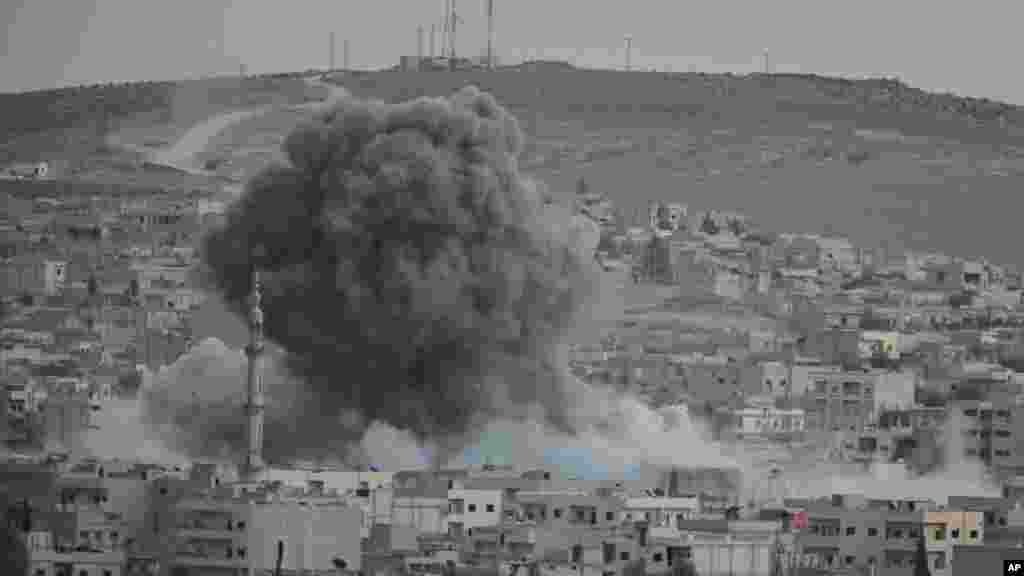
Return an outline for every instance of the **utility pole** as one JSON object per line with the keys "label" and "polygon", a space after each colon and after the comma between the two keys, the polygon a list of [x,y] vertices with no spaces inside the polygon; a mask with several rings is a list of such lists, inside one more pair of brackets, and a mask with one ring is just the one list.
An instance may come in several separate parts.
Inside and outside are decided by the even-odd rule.
{"label": "utility pole", "polygon": [[494,13],[494,0],[487,0],[488,35],[487,42],[487,65],[488,69],[493,69],[494,67],[493,41],[494,29],[493,23]]}
{"label": "utility pole", "polygon": [[418,56],[417,66],[419,67],[422,62],[424,58],[424,26],[417,26],[417,58]]}
{"label": "utility pole", "polygon": [[347,71],[350,69],[350,43],[348,39],[343,40],[343,62],[344,70]]}
{"label": "utility pole", "polygon": [[631,54],[632,40],[632,36],[627,34],[625,37],[625,47],[626,51],[625,58],[625,70],[630,72],[631,68]]}
{"label": "utility pole", "polygon": [[431,24],[430,31],[430,39],[429,37],[430,45],[430,58],[433,59],[436,55],[435,49],[436,49],[435,37],[436,29],[436,24]]}
{"label": "utility pole", "polygon": [[440,55],[447,58],[448,54],[451,16],[451,8],[450,4],[451,0],[444,0],[444,11],[442,21],[442,30],[440,46]]}
{"label": "utility pole", "polygon": [[771,73],[769,54],[768,49],[763,49],[763,71],[766,75]]}
{"label": "utility pole", "polygon": [[332,71],[335,69],[335,33],[330,31],[329,38],[329,70]]}
{"label": "utility pole", "polygon": [[452,70],[455,70],[455,32],[456,26],[459,22],[459,13],[456,9],[455,4],[455,0],[452,0],[452,14],[448,17],[452,17],[452,32],[450,40],[452,41]]}

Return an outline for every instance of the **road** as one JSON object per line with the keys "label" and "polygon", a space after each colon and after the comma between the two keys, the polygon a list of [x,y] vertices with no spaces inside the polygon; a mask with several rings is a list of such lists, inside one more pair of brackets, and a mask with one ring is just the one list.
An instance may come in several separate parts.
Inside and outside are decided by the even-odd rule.
{"label": "road", "polygon": [[[149,161],[154,164],[171,167],[186,172],[196,174],[206,174],[205,170],[198,163],[196,157],[206,150],[208,143],[220,133],[244,121],[271,111],[273,107],[264,107],[259,109],[239,110],[216,115],[192,127],[172,146],[152,151]],[[323,82],[318,78],[305,78],[305,83],[314,88],[327,89],[327,96],[324,101],[307,103],[294,108],[297,109],[316,110],[331,106],[348,95],[348,91],[341,87]]]}
{"label": "road", "polygon": [[190,128],[176,143],[169,147],[153,151],[150,162],[191,173],[204,173],[196,160],[196,156],[205,150],[207,143],[214,137],[230,127],[254,116],[264,113],[269,109],[263,109],[234,111],[215,116]]}

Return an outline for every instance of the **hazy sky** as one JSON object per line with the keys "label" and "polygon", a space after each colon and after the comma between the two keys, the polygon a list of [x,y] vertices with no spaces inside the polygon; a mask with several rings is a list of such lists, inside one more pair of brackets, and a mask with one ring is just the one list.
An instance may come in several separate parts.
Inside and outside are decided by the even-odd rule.
{"label": "hazy sky", "polygon": [[[496,52],[506,61],[535,56],[571,60],[583,65],[621,66],[624,60],[623,36],[634,36],[633,65],[661,69],[747,72],[762,67],[764,49],[778,70],[831,74],[898,76],[919,87],[1024,103],[1024,77],[1016,73],[1020,42],[1017,28],[1024,17],[1024,3],[1019,0],[862,0],[855,2],[832,0],[631,0],[496,0]],[[423,25],[428,46],[431,23],[440,28],[444,0],[3,0],[0,4],[0,21],[5,27],[5,50],[0,55],[0,92],[93,82],[176,78],[237,71],[242,62],[254,73],[328,66],[328,32],[337,33],[337,64],[342,62],[342,38],[349,39],[353,67],[376,67],[394,64],[401,54],[416,54],[416,26]],[[480,55],[485,44],[484,0],[456,0],[463,20],[457,39],[460,53]]]}

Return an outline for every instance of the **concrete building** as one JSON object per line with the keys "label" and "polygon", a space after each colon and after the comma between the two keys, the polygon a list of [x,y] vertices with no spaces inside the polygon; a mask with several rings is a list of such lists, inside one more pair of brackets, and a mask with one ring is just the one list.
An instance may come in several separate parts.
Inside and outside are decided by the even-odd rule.
{"label": "concrete building", "polygon": [[[902,501],[880,501],[866,500],[860,497],[838,496],[829,501],[804,502],[800,509],[807,514],[807,526],[797,531],[795,543],[798,554],[812,557],[811,564],[833,570],[850,569],[868,569],[884,575],[911,575],[914,555],[930,505],[926,502]],[[930,550],[929,557],[931,566],[949,566],[948,558],[943,550]]]}
{"label": "concrete building", "polygon": [[1024,407],[1018,405],[1015,398],[1003,397],[1003,401],[962,400],[955,402],[954,407],[960,417],[957,421],[963,439],[966,456],[979,459],[995,471],[1015,474],[1022,466],[1021,442],[1024,441]]}
{"label": "concrete building", "polygon": [[84,456],[84,436],[91,425],[92,415],[92,407],[87,392],[76,392],[70,391],[63,393],[52,393],[48,395],[43,409],[45,436],[48,449],[62,452],[74,457]]}
{"label": "concrete building", "polygon": [[668,570],[681,561],[691,561],[699,574],[744,574],[768,576],[775,573],[776,564],[775,560],[781,526],[778,522],[737,521],[684,521],[674,526],[651,526],[649,537],[649,544],[644,551],[645,563],[652,572]]}
{"label": "concrete building", "polygon": [[1021,548],[995,545],[985,545],[981,546],[956,546],[951,574],[999,574],[1004,573],[1004,562],[1008,560],[1018,561],[1022,560]]}
{"label": "concrete building", "polygon": [[447,533],[455,537],[460,537],[464,531],[472,531],[479,528],[496,526],[502,523],[504,517],[505,503],[505,491],[497,489],[485,490],[457,489],[450,489],[448,495]]}
{"label": "concrete building", "polygon": [[791,396],[790,377],[790,370],[785,363],[778,361],[760,361],[743,369],[743,390],[746,395],[761,395],[784,398]]}
{"label": "concrete building", "polygon": [[347,570],[358,572],[361,568],[361,539],[362,511],[341,502],[316,499],[303,499],[298,501],[254,503],[250,505],[251,528],[248,532],[246,541],[250,553],[249,574],[259,574],[275,568],[278,543],[283,544],[284,553],[282,565],[283,570],[320,573],[335,573],[335,559],[343,559],[347,564]]}
{"label": "concrete building", "polygon": [[834,327],[819,331],[815,331],[810,334],[806,344],[806,351],[821,359],[823,364],[852,369],[860,368],[864,363],[860,351],[860,331],[855,328],[838,328]]}
{"label": "concrete building", "polygon": [[674,526],[679,522],[697,518],[701,511],[700,500],[697,495],[691,496],[663,497],[640,497],[626,498],[622,521],[645,521],[651,526]]}
{"label": "concrete building", "polygon": [[790,379],[793,398],[799,398],[816,389],[818,380],[827,382],[828,375],[837,373],[841,371],[841,367],[834,365],[827,365],[819,358],[813,357],[799,356],[794,358],[790,366]]}
{"label": "concrete building", "polygon": [[773,405],[770,401],[765,400],[759,403],[751,401],[753,405],[732,411],[733,419],[733,430],[738,438],[750,438],[757,437],[781,439],[788,438],[798,438],[802,436],[805,430],[805,424],[806,418],[804,410],[797,408],[780,408]]}
{"label": "concrete building", "polygon": [[808,429],[834,432],[862,432],[867,425],[873,424],[875,412],[875,390],[877,375],[869,372],[852,371],[814,373],[813,388],[805,395],[803,402],[807,420],[806,424]]}
{"label": "concrete building", "polygon": [[171,513],[163,519],[164,544],[159,549],[161,566],[170,574],[239,573],[249,575],[263,574],[274,569],[279,547],[283,550],[282,569],[290,571],[335,572],[334,559],[343,558],[351,571],[361,568],[362,510],[335,498],[327,498],[313,494],[291,496],[267,493],[245,495],[238,491],[244,486],[222,485],[219,490],[193,495],[181,495],[173,505]]}
{"label": "concrete building", "polygon": [[741,397],[742,383],[742,365],[737,362],[730,362],[727,358],[719,356],[705,356],[701,355],[677,359],[677,364],[681,367],[682,377],[682,384],[681,391],[695,403],[716,406],[728,404],[736,401]]}
{"label": "concrete building", "polygon": [[2,288],[4,296],[19,296],[23,294],[28,294],[36,297],[53,296],[58,294],[65,287],[67,262],[63,259],[46,257],[33,254],[24,254],[6,261],[0,266],[0,273],[3,277]]}
{"label": "concrete building", "polygon": [[933,576],[953,575],[952,566],[955,559],[955,550],[967,546],[980,546],[983,540],[984,530],[983,514],[975,511],[947,510],[930,510],[926,512],[926,548],[931,561],[929,567]]}
{"label": "concrete building", "polygon": [[394,474],[391,507],[391,524],[395,526],[404,526],[412,528],[423,534],[444,534],[448,532],[449,498],[449,490],[455,487],[455,482],[464,480],[467,475],[466,471],[450,471],[451,474],[414,471],[401,471]]}
{"label": "concrete building", "polygon": [[858,271],[860,267],[858,251],[851,241],[845,238],[837,237],[821,237],[817,238],[819,248],[818,253],[818,266],[823,269],[838,271],[842,273],[852,274]]}

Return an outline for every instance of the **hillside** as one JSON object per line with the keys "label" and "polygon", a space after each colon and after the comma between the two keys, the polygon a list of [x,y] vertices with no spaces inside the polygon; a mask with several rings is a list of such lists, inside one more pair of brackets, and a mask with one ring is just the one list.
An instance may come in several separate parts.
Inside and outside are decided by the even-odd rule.
{"label": "hillside", "polygon": [[523,166],[545,177],[555,190],[573,190],[576,178],[586,177],[594,191],[607,193],[630,215],[645,212],[649,200],[679,200],[700,208],[740,209],[773,230],[843,233],[868,245],[927,247],[1014,264],[1024,263],[1005,235],[1016,226],[1019,187],[1024,171],[1024,110],[995,102],[927,93],[890,80],[855,81],[807,76],[737,76],[570,70],[548,65],[487,72],[388,72],[339,76],[335,80],[357,95],[393,101],[423,95],[443,95],[467,83],[477,84],[514,110],[530,137]]}
{"label": "hillside", "polygon": [[223,111],[276,104],[296,104],[306,101],[307,87],[296,74],[239,78],[216,78],[175,82],[151,82],[82,86],[56,90],[0,95],[0,163],[57,158],[58,161],[76,162],[111,155],[109,135],[145,129],[153,146],[165,143],[192,125]]}
{"label": "hillside", "polygon": [[[926,247],[966,256],[983,256],[1009,264],[1024,264],[1006,233],[1017,226],[1018,192],[1024,171],[1024,110],[996,102],[926,93],[892,80],[848,80],[795,75],[743,76],[576,70],[554,64],[539,63],[494,71],[434,72],[382,72],[339,74],[334,80],[356,95],[394,101],[424,95],[444,95],[470,82],[493,93],[516,114],[530,138],[521,166],[547,180],[555,191],[572,191],[578,177],[585,176],[594,192],[606,193],[632,218],[644,213],[650,200],[679,200],[697,208],[740,209],[771,230],[843,233],[868,246]],[[190,124],[225,110],[305,99],[300,79],[282,77],[196,81],[174,84],[98,87],[20,95],[0,95],[0,125],[7,141],[0,147],[0,161],[74,152],[95,159],[99,133],[137,131],[164,143]],[[217,148],[235,148],[236,154],[262,158],[296,116],[281,113],[218,138]],[[117,122],[116,130],[105,127],[104,122]]]}

